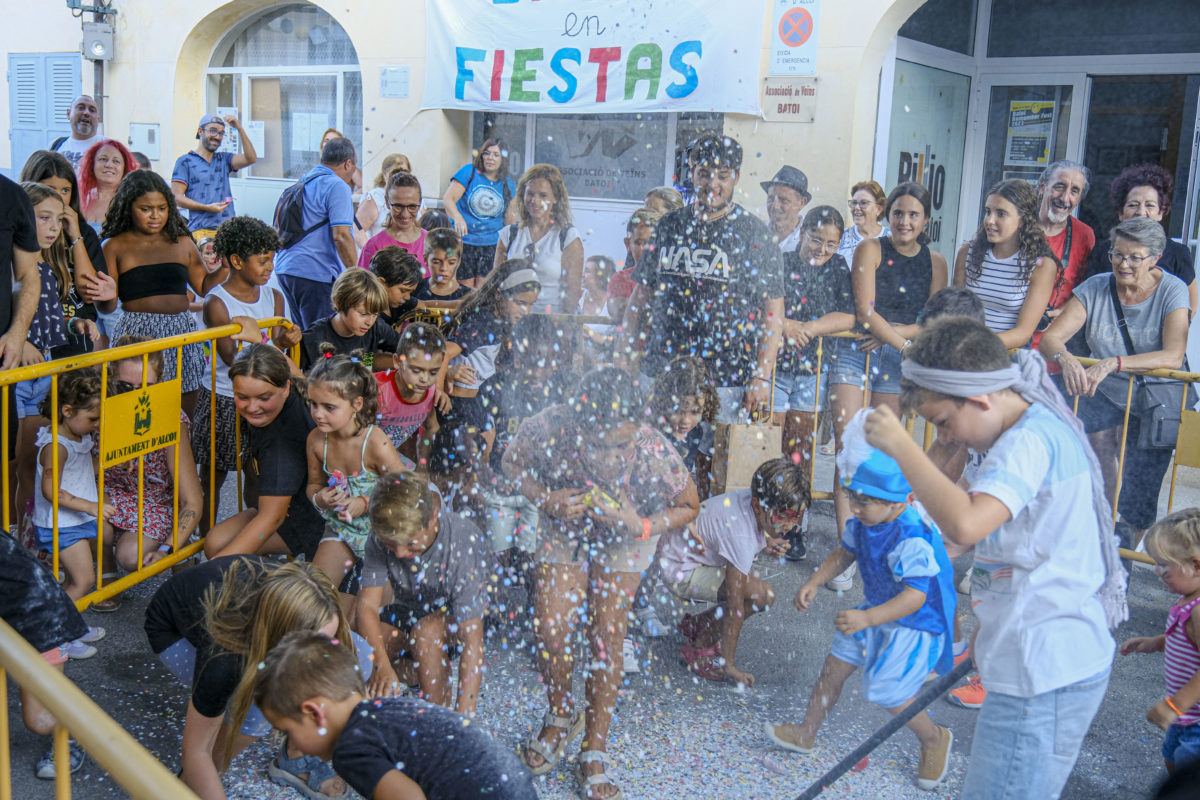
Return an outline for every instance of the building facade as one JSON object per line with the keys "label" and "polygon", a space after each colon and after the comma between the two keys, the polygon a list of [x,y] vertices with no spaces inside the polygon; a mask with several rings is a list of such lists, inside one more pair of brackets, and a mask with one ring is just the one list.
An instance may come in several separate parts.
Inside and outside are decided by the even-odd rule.
{"label": "building facade", "polygon": [[[563,167],[586,251],[620,257],[624,221],[648,189],[675,180],[683,147],[700,130],[719,128],[743,141],[746,155],[737,201],[762,214],[766,200],[759,184],[786,162],[807,172],[814,201],[844,209],[850,184],[872,176],[888,189],[903,179],[919,180],[931,187],[935,206],[930,235],[949,259],[956,245],[973,235],[987,186],[1005,177],[1034,178],[1047,161],[1065,157],[1085,162],[1097,176],[1079,215],[1102,231],[1116,220],[1105,189],[1122,166],[1143,161],[1160,162],[1177,177],[1174,209],[1165,221],[1172,236],[1194,245],[1197,227],[1197,97],[1200,92],[1200,7],[1188,0],[1145,0],[1131,25],[1129,6],[1109,0],[775,0],[765,3],[761,27],[758,93],[764,116],[715,111],[600,115],[423,109],[426,3],[413,0],[356,3],[193,0],[152,5],[113,2],[113,58],[98,68],[80,55],[81,22],[93,17],[52,1],[17,8],[0,34],[8,59],[8,102],[0,103],[0,125],[11,132],[7,151],[0,145],[0,170],[15,176],[28,153],[67,132],[65,112],[73,96],[102,84],[103,131],[150,155],[154,169],[168,177],[176,157],[195,146],[196,121],[206,111],[236,112],[255,141],[261,159],[233,182],[239,211],[268,218],[280,191],[315,163],[323,130],[335,127],[357,143],[365,182],[371,185],[387,153],[408,154],[429,205],[438,205],[450,178],[487,134],[498,131],[509,144],[513,169],[546,160]],[[800,78],[775,75],[781,10],[801,5],[819,13],[810,35],[816,70]]]}

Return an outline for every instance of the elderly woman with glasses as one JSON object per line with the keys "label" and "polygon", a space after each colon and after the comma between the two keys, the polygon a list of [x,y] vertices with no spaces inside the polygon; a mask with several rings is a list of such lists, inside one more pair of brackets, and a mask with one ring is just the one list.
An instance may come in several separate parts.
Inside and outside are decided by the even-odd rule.
{"label": "elderly woman with glasses", "polygon": [[[1158,164],[1139,164],[1125,168],[1110,185],[1110,199],[1117,212],[1118,221],[1123,221],[1135,217],[1144,217],[1160,223],[1171,211],[1175,182],[1171,173]],[[1191,316],[1195,316],[1200,298],[1191,251],[1187,246],[1168,238],[1157,265],[1160,269],[1178,278],[1188,286]],[[1111,248],[1111,242],[1100,242],[1093,249],[1087,265],[1086,277],[1109,273],[1107,254]]]}
{"label": "elderly woman with glasses", "polygon": [[[522,423],[503,457],[503,471],[540,513],[539,545],[536,555],[534,627],[539,668],[548,692],[549,707],[542,724],[523,746],[522,759],[535,775],[551,771],[575,736],[586,729],[577,772],[583,798],[621,797],[611,777],[606,776],[607,736],[624,669],[622,648],[630,608],[643,572],[649,567],[662,534],[680,529],[695,520],[700,510],[697,490],[677,450],[643,417],[631,376],[611,366],[584,375],[572,397],[565,403],[551,406]],[[580,707],[571,686],[576,661],[585,664],[587,710]],[[573,633],[586,602],[588,654],[578,653]]]}
{"label": "elderly woman with glasses", "polygon": [[[1078,286],[1058,317],[1047,330],[1040,343],[1042,355],[1060,364],[1067,393],[1079,398],[1078,412],[1101,464],[1110,498],[1115,493],[1117,460],[1119,452],[1130,375],[1157,369],[1179,369],[1184,361],[1188,335],[1189,307],[1188,288],[1181,280],[1157,267],[1167,240],[1160,223],[1142,216],[1126,219],[1112,229],[1107,257],[1111,266],[1109,273],[1091,277]],[[1173,449],[1138,447],[1141,419],[1130,410],[1119,511],[1123,521],[1136,530],[1146,530],[1156,519],[1159,493]],[[1086,369],[1065,347],[1065,342],[1082,328],[1091,356],[1100,360]]]}

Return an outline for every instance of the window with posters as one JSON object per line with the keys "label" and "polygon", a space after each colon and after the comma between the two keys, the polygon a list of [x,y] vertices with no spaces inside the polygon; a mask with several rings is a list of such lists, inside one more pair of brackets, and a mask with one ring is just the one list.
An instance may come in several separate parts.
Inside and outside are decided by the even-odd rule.
{"label": "window with posters", "polygon": [[916,181],[929,188],[932,198],[932,214],[927,231],[931,240],[931,247],[944,255],[949,263],[953,263],[958,215],[970,87],[970,77],[897,59],[896,63],[889,138],[886,183],[885,189],[889,190],[899,182]]}

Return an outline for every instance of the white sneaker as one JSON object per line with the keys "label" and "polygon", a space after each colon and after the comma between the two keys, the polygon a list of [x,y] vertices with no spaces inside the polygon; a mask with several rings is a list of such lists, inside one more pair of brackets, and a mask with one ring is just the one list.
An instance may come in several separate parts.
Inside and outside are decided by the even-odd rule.
{"label": "white sneaker", "polygon": [[844,572],[824,584],[827,589],[837,592],[846,592],[853,588],[854,582],[854,576],[857,570],[856,564],[852,563]]}
{"label": "white sneaker", "polygon": [[626,637],[623,641],[622,647],[623,665],[623,672],[626,674],[636,674],[640,673],[640,668],[634,643],[631,638]]}
{"label": "white sneaker", "polygon": [[654,605],[649,605],[635,612],[635,617],[639,624],[641,632],[646,636],[652,638],[659,638],[666,635],[667,631],[658,616]]}
{"label": "white sneaker", "polygon": [[66,646],[66,653],[69,659],[76,660],[83,660],[95,656],[98,652],[96,648],[86,643],[81,638],[68,643]]}

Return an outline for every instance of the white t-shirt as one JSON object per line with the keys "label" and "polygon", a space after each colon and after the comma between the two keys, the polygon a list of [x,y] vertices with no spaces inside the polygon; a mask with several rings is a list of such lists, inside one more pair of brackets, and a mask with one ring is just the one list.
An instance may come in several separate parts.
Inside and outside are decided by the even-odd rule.
{"label": "white t-shirt", "polygon": [[[845,228],[838,250],[838,254],[843,256],[848,266],[853,266],[853,261],[854,253],[858,245],[866,238],[858,230],[855,224],[851,222]],[[883,225],[881,231],[875,238],[890,236],[890,230],[887,225]]]}
{"label": "white t-shirt", "polygon": [[[269,285],[259,286],[259,300],[255,303],[246,303],[235,298],[221,285],[212,288],[205,300],[217,295],[224,303],[230,318],[237,316],[247,316],[257,319],[275,317],[275,290]],[[216,383],[216,391],[218,395],[229,398],[233,398],[231,381],[228,374],[229,365],[225,364],[215,349],[206,365],[201,384],[204,389],[212,388],[212,375],[213,365],[217,366]],[[270,329],[262,329],[262,342],[271,346]]]}
{"label": "white t-shirt", "polygon": [[374,200],[378,213],[376,220],[366,232],[368,240],[372,238],[382,231],[388,218],[389,211],[386,199],[386,189],[383,187],[374,187],[365,194]]}
{"label": "white t-shirt", "polygon": [[793,252],[796,251],[799,245],[803,227],[802,223],[798,223],[791,233],[778,242],[781,253]]}
{"label": "white t-shirt", "polygon": [[71,162],[73,167],[78,169],[79,163],[84,153],[91,147],[106,137],[97,132],[97,133],[90,138],[85,140],[79,140],[69,136],[62,144],[57,151]]}
{"label": "white t-shirt", "polygon": [[678,582],[699,566],[723,567],[729,564],[744,574],[750,574],[755,556],[766,546],[765,536],[759,531],[752,507],[751,489],[743,489],[717,496],[703,502],[695,525],[696,533],[705,547],[701,553],[688,546],[686,529],[675,529],[663,535],[659,549],[659,557],[664,576],[672,582]]}
{"label": "white t-shirt", "polygon": [[989,690],[1019,697],[1030,697],[1052,691],[1093,676],[1110,666],[1116,645],[1107,628],[1105,614],[1096,594],[1105,577],[1092,495],[1092,480],[1084,446],[1074,432],[1045,408],[1034,403],[992,446],[971,485],[971,492],[992,495],[1007,507],[1013,518],[977,544],[972,579],[972,605],[980,624],[974,651],[982,682]]}
{"label": "white t-shirt", "polygon": [[[565,235],[560,234],[560,227],[551,228],[534,246],[534,267],[542,285],[535,311],[540,312],[548,306],[550,313],[570,313],[575,309],[565,309],[563,295],[564,289],[562,255],[564,248],[580,238],[574,226],[568,228]],[[512,225],[503,227],[499,234],[499,246],[504,247],[508,258],[523,258],[531,241],[528,227],[518,228],[511,244],[509,238]]]}

